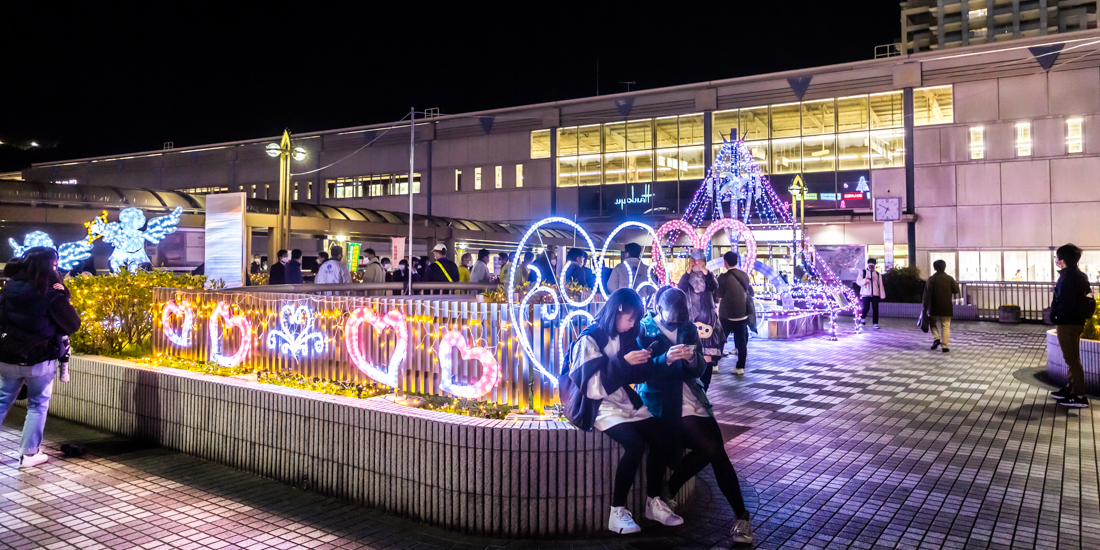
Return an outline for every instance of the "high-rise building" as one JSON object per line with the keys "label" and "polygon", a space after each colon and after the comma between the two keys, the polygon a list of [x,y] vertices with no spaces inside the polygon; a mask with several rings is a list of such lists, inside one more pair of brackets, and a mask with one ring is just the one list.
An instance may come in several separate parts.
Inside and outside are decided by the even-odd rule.
{"label": "high-rise building", "polygon": [[1098,0],[908,0],[901,3],[901,43],[899,49],[910,53],[959,47],[1096,28]]}

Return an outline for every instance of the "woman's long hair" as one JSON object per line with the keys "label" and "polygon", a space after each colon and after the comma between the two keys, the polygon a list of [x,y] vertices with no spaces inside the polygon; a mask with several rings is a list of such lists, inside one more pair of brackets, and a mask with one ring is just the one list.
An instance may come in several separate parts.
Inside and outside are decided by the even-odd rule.
{"label": "woman's long hair", "polygon": [[21,267],[25,271],[32,286],[36,290],[44,297],[53,285],[62,281],[56,270],[56,263],[58,259],[57,251],[47,247],[35,247],[26,252],[21,263]]}
{"label": "woman's long hair", "polygon": [[664,312],[669,324],[668,328],[675,328],[681,326],[683,323],[691,321],[692,317],[689,301],[686,293],[676,287],[662,287],[655,296],[653,300],[657,319],[661,319],[660,313]]}
{"label": "woman's long hair", "polygon": [[[638,322],[646,310],[641,298],[637,292],[629,288],[621,288],[610,295],[607,301],[596,317],[594,323],[597,327],[611,337],[619,336],[634,341],[638,336],[640,329]],[[624,333],[618,333],[616,319],[621,312],[633,315],[635,323],[631,330]]]}

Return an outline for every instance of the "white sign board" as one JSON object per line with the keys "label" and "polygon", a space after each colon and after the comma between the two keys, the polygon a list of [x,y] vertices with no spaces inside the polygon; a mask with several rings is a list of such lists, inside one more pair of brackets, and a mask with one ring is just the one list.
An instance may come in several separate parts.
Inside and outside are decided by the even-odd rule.
{"label": "white sign board", "polygon": [[406,237],[391,237],[391,255],[392,265],[397,266],[401,258],[403,258],[406,252],[405,245]]}
{"label": "white sign board", "polygon": [[244,285],[247,266],[246,247],[247,230],[246,225],[246,193],[208,194],[206,200],[205,234],[205,261],[204,272],[208,280],[222,280],[227,288],[239,287]]}

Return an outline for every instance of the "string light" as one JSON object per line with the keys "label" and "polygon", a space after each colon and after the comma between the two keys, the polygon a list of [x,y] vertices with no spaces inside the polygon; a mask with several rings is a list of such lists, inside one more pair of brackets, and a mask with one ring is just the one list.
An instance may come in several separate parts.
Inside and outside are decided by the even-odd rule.
{"label": "string light", "polygon": [[64,243],[56,247],[47,233],[39,231],[35,231],[24,236],[24,244],[20,245],[15,239],[9,238],[9,244],[13,249],[13,258],[22,257],[29,249],[37,247],[44,247],[54,249],[58,252],[58,267],[66,271],[71,270],[80,265],[85,260],[91,257],[92,241],[87,239],[79,241]]}
{"label": "string light", "polygon": [[278,346],[281,352],[285,355],[299,356],[308,352],[309,348],[309,342],[313,339],[313,348],[316,353],[322,353],[325,348],[325,336],[320,332],[309,332],[313,324],[311,320],[314,316],[310,309],[304,305],[285,304],[282,308],[279,320],[280,330],[270,331],[267,336],[267,344],[269,349],[275,349],[279,338],[284,342]]}
{"label": "string light", "polygon": [[[469,347],[465,338],[460,332],[451,331],[444,335],[439,345],[439,363],[441,367],[440,389],[461,398],[474,399],[480,398],[491,391],[501,380],[500,366],[494,355],[492,350],[484,347]],[[482,375],[475,383],[467,385],[454,384],[452,370],[452,352],[453,348],[458,348],[464,360],[476,360],[482,365]]]}
{"label": "string light", "polygon": [[[352,311],[345,325],[344,334],[346,348],[353,364],[368,376],[381,384],[392,387],[397,387],[399,370],[405,360],[408,341],[407,319],[403,313],[397,310],[392,310],[382,317],[369,307],[362,306]],[[375,331],[382,333],[388,328],[393,330],[397,339],[397,343],[390,358],[386,372],[382,370],[364,357],[360,345],[360,327],[365,322],[373,327]]]}
{"label": "string light", "polygon": [[[231,317],[229,307],[225,301],[219,301],[210,316],[209,324],[210,350],[210,361],[225,367],[235,367],[241,364],[250,352],[253,341],[252,324],[242,313]],[[241,340],[238,348],[232,355],[226,356],[223,352],[223,335],[218,326],[218,320],[223,320],[226,331],[236,327],[241,332]]]}
{"label": "string light", "polygon": [[[630,227],[636,227],[644,229],[653,237],[651,248],[651,257],[656,270],[664,264],[663,252],[660,245],[660,238],[652,226],[636,221],[629,221],[621,224],[612,231],[607,237],[596,267],[596,271],[600,272],[607,254],[608,247],[620,230]],[[647,285],[657,287],[657,281],[654,280],[653,269],[648,272],[648,281],[641,282],[633,289],[637,291]],[[597,277],[597,287],[605,300],[610,297],[603,285],[602,277]],[[628,281],[634,281],[634,273],[629,263],[624,260],[622,264],[627,268]],[[663,277],[657,277],[662,284],[670,277],[662,271]]]}
{"label": "string light", "polygon": [[[168,302],[163,306],[161,315],[162,321],[162,326],[165,336],[174,344],[181,347],[190,347],[191,343],[191,335],[194,319],[194,310],[188,302],[184,302],[180,304],[173,300]],[[178,333],[173,330],[171,318],[180,314],[182,317],[181,327]]]}

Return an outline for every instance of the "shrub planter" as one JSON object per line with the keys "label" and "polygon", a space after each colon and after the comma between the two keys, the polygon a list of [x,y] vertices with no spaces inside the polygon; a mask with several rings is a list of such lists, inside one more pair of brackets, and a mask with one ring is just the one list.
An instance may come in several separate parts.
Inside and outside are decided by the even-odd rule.
{"label": "shrub planter", "polygon": [[1020,323],[1022,318],[1022,312],[1020,307],[1016,305],[1003,305],[998,308],[999,316],[999,322],[1004,323]]}
{"label": "shrub planter", "polygon": [[[1091,395],[1100,395],[1100,341],[1081,339],[1080,344],[1080,355],[1084,373],[1086,392]],[[1064,386],[1068,379],[1068,368],[1064,360],[1055,330],[1048,330],[1047,336],[1048,374],[1051,380],[1057,384]]]}

